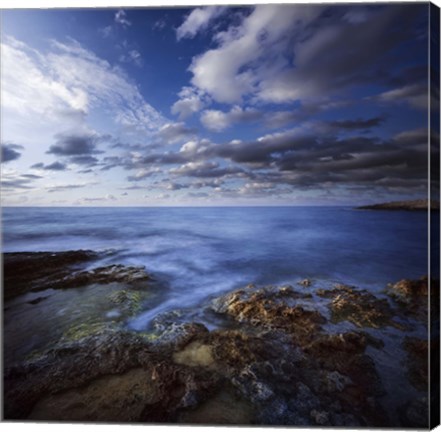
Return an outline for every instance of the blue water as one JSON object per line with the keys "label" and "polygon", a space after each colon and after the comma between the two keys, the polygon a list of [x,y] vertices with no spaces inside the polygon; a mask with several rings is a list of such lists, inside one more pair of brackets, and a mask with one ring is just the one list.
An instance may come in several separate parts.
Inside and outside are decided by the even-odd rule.
{"label": "blue water", "polygon": [[249,283],[262,284],[294,284],[302,278],[342,282],[380,292],[387,283],[406,278],[418,278],[427,273],[427,214],[423,212],[362,211],[339,207],[225,207],[221,208],[4,208],[2,216],[3,251],[56,251],[82,249],[102,250],[113,249],[116,253],[108,257],[106,261],[135,265],[145,265],[148,271],[167,283],[169,292],[168,299],[161,307],[161,311],[178,306],[193,306],[205,298]]}

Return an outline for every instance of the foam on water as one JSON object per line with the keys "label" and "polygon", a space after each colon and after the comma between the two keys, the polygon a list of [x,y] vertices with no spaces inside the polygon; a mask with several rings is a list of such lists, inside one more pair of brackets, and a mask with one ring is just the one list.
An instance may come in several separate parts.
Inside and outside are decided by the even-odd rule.
{"label": "foam on water", "polygon": [[295,283],[304,277],[344,282],[379,291],[388,283],[404,278],[417,278],[427,273],[427,215],[423,212],[392,212],[356,211],[346,208],[289,207],[237,208],[3,208],[3,251],[55,251],[81,249],[114,250],[115,254],[104,257],[103,263],[120,263],[130,265],[143,265],[167,286],[165,301],[153,310],[143,312],[129,324],[134,328],[144,328],[155,314],[179,307],[192,307],[206,298],[248,283],[263,284]]}

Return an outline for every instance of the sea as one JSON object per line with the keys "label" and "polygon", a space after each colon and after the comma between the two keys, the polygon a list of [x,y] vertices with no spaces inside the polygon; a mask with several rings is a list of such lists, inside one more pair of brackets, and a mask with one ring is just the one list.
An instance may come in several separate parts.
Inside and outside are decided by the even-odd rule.
{"label": "sea", "polygon": [[[428,213],[422,212],[358,210],[348,207],[284,207],[92,208],[22,208],[2,208],[2,252],[89,250],[103,251],[101,262],[93,262],[92,266],[118,264],[144,266],[160,287],[160,294],[123,324],[131,331],[150,331],[164,324],[173,326],[177,322],[201,322],[210,330],[231,325],[216,316],[207,305],[220,294],[251,284],[258,286],[292,285],[296,290],[313,293],[319,288],[332,288],[337,282],[368,290],[381,298],[387,298],[384,292],[387,285],[405,278],[418,278],[428,274]],[[16,298],[5,305],[5,362],[10,364],[50,345],[74,324],[99,313],[105,320],[109,313],[100,303],[110,288],[106,285],[88,289],[46,290]],[[397,409],[404,401],[422,396],[407,380],[403,361],[407,355],[402,344],[404,336],[427,338],[427,328],[421,323],[400,318],[407,332],[391,327],[368,330],[370,334],[386,344],[381,350],[368,347],[366,352],[373,359],[386,391],[383,402],[390,413],[398,413]],[[323,327],[331,332],[343,332],[358,329],[351,323],[344,321],[337,324],[329,322]],[[330,314],[325,300],[313,295],[314,308],[329,318]],[[439,225],[434,225],[434,251],[439,250]],[[311,279],[312,287],[302,287],[297,283],[306,278]],[[41,297],[46,300],[33,306]],[[439,263],[439,253],[434,259]]]}
{"label": "sea", "polygon": [[289,284],[294,285],[302,279],[350,284],[379,293],[389,284],[405,278],[419,278],[428,273],[428,217],[426,212],[360,210],[347,207],[154,207],[121,208],[85,207],[4,207],[2,211],[2,252],[86,250],[113,251],[104,257],[102,264],[116,263],[145,266],[146,270],[167,285],[167,293],[162,302],[153,309],[140,314],[132,323],[133,328],[143,328],[155,314],[179,307],[195,307],[207,298],[250,284],[259,286]]}

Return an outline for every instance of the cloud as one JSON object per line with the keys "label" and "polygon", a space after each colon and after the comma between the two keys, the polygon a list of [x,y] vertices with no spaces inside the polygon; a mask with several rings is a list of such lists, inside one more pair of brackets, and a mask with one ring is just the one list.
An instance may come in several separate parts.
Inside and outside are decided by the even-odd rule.
{"label": "cloud", "polygon": [[57,139],[55,144],[51,145],[47,153],[52,154],[64,156],[73,156],[97,153],[96,147],[97,137],[90,135],[75,135],[59,134],[55,137]]}
{"label": "cloud", "polygon": [[[131,81],[121,69],[100,58],[74,40],[64,43],[53,40],[49,51],[38,51],[11,37],[5,37],[2,41],[2,103],[4,130],[20,132],[24,129],[32,137],[32,131],[44,126],[51,130],[51,134],[68,129],[85,131],[90,130],[85,123],[87,115],[94,110],[105,109],[109,119],[124,129],[146,134],[156,130],[166,122],[162,115],[146,102],[135,83]],[[35,118],[43,116],[46,120],[43,125],[35,124]]]}
{"label": "cloud", "polygon": [[202,113],[200,119],[202,124],[208,129],[213,131],[220,132],[230,127],[235,123],[254,122],[262,119],[263,115],[264,114],[253,108],[249,108],[243,109],[239,106],[233,106],[229,112],[224,112],[217,110],[207,110]]}
{"label": "cloud", "polygon": [[125,63],[132,63],[139,67],[143,66],[143,61],[140,53],[136,49],[132,49],[127,52],[127,53],[123,54],[119,57],[119,61]]}
{"label": "cloud", "polygon": [[95,185],[98,183],[94,182],[86,182],[88,183],[67,184],[63,184],[48,186],[46,188],[49,193],[60,192],[83,188]]}
{"label": "cloud", "polygon": [[216,39],[219,48],[211,49],[194,58],[189,70],[193,73],[192,84],[198,88],[206,92],[218,102],[231,103],[240,103],[243,95],[253,93],[258,82],[257,71],[261,66],[256,66],[259,59],[262,65],[268,61],[273,62],[274,58],[270,51],[274,49],[274,44],[289,33],[290,28],[296,27],[295,23],[299,21],[305,15],[304,11],[308,11],[312,9],[294,5],[258,5],[243,20],[240,26],[230,26],[228,30],[217,34]]}
{"label": "cloud", "polygon": [[427,110],[428,104],[428,88],[427,83],[418,83],[414,84],[409,84],[402,87],[386,91],[372,98],[370,98],[381,102],[402,104],[403,102],[408,104],[413,107],[418,109]]}
{"label": "cloud", "polygon": [[9,171],[3,170],[1,177],[1,186],[2,192],[14,192],[18,190],[27,190],[34,189],[34,182],[42,178],[41,176],[33,174],[21,174],[15,171]]}
{"label": "cloud", "polygon": [[[241,103],[245,97],[265,103],[284,103],[340,94],[342,90],[349,89],[358,84],[386,83],[392,76],[384,71],[390,69],[387,65],[394,63],[394,68],[407,66],[407,61],[417,54],[417,43],[411,44],[415,39],[414,24],[427,10],[419,5],[386,5],[376,8],[354,5],[347,7],[354,14],[352,19],[342,16],[343,8],[329,8],[324,5],[291,4],[287,5],[259,5],[250,10],[239,25],[230,25],[227,30],[218,32],[214,39],[219,45],[193,58],[189,69],[193,75],[191,82],[195,87],[205,92],[217,102],[233,104]],[[408,43],[407,50],[398,63],[391,53],[404,43]],[[359,18],[354,20],[357,11],[363,11]]]}
{"label": "cloud", "polygon": [[105,26],[107,27],[99,28],[98,31],[101,35],[104,38],[108,38],[112,33],[112,26]]}
{"label": "cloud", "polygon": [[177,123],[168,123],[163,125],[159,130],[157,135],[161,140],[172,144],[189,138],[190,137],[194,136],[196,131],[192,128],[188,128],[182,121]]}
{"label": "cloud", "polygon": [[[73,156],[69,157],[69,162],[74,164],[81,165],[90,166],[94,166],[98,164],[98,159],[92,156],[88,155],[81,155],[77,156]],[[91,172],[88,169],[87,172]]]}
{"label": "cloud", "polygon": [[185,119],[204,108],[208,103],[208,98],[204,94],[204,93],[193,87],[183,87],[181,91],[178,94],[180,99],[174,103],[171,109],[172,114],[178,115],[180,120]]}
{"label": "cloud", "polygon": [[31,166],[31,168],[38,169],[48,170],[57,171],[63,171],[67,170],[67,169],[66,165],[58,161],[57,161],[50,164],[46,165],[43,163],[38,163]]}
{"label": "cloud", "polygon": [[355,130],[364,129],[368,129],[380,126],[385,121],[384,117],[372,117],[374,118],[366,119],[344,120],[329,122],[329,125],[337,129]]}
{"label": "cloud", "polygon": [[127,15],[125,11],[121,9],[116,12],[114,17],[115,23],[122,25],[124,27],[132,26],[131,25],[132,23],[127,19]]}
{"label": "cloud", "polygon": [[133,182],[140,181],[152,176],[152,175],[157,174],[161,172],[161,169],[160,169],[156,167],[152,167],[148,168],[144,168],[138,171],[132,176],[128,176],[127,179],[128,181]]}
{"label": "cloud", "polygon": [[206,29],[210,23],[221,15],[225,12],[226,8],[222,6],[208,6],[206,7],[200,7],[192,10],[192,12],[188,15],[183,23],[177,28],[176,33],[177,39],[180,40],[184,38],[193,38],[200,32]]}
{"label": "cloud", "polygon": [[160,19],[156,21],[152,27],[153,30],[162,31],[167,25],[165,19]]}
{"label": "cloud", "polygon": [[239,167],[229,166],[220,167],[219,163],[211,161],[200,161],[198,162],[189,162],[179,167],[170,169],[170,173],[175,175],[206,178],[223,177],[231,175],[237,175],[243,172],[243,169]]}
{"label": "cloud", "polygon": [[21,154],[18,150],[23,149],[23,147],[19,145],[13,144],[9,144],[3,143],[1,146],[1,162],[4,163],[19,159],[21,155]]}

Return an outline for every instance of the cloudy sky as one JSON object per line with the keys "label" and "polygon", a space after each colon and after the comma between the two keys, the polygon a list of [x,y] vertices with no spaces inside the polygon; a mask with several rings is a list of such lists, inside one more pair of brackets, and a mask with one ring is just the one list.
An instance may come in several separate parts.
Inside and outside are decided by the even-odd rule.
{"label": "cloudy sky", "polygon": [[2,205],[80,205],[87,206],[164,205],[338,205],[425,197],[427,185],[427,52],[428,4],[325,5],[261,5],[245,7],[206,6],[194,8],[38,10],[3,10],[1,43]]}

